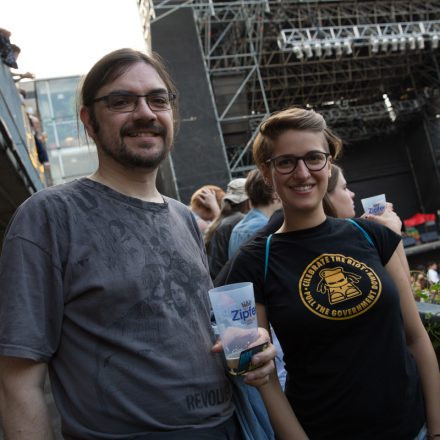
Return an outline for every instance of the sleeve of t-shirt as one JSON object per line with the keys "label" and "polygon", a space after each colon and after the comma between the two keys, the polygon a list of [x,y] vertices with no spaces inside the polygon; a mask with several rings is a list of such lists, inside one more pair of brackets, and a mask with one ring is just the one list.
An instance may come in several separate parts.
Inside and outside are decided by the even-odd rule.
{"label": "sleeve of t-shirt", "polygon": [[3,248],[0,259],[0,355],[31,359],[38,362],[47,362],[58,348],[60,338],[64,304],[63,293],[63,280],[61,268],[54,263],[52,256],[41,244],[45,238],[40,237],[38,245],[32,238],[36,231],[42,232],[38,227],[39,222],[34,220],[32,214],[20,212],[14,219],[5,237]]}
{"label": "sleeve of t-shirt", "polygon": [[265,304],[264,295],[264,258],[262,246],[258,239],[256,241],[241,247],[231,262],[230,269],[225,280],[225,284],[229,284],[243,282],[252,282],[253,284],[255,299],[256,303]]}
{"label": "sleeve of t-shirt", "polygon": [[365,229],[370,236],[376,248],[381,259],[382,264],[385,266],[388,262],[395,251],[401,240],[401,237],[390,229],[382,225],[370,220],[362,219],[356,219],[356,222]]}

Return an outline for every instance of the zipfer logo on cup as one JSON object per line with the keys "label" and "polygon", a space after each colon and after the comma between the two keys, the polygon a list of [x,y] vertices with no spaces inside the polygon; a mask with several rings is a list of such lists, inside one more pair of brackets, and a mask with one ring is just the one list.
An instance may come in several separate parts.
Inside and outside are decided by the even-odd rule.
{"label": "zipfer logo on cup", "polygon": [[369,207],[369,214],[379,215],[383,213],[385,209],[385,204],[383,203],[376,203]]}
{"label": "zipfer logo on cup", "polygon": [[233,321],[246,321],[252,318],[254,319],[256,315],[256,306],[252,307],[252,305],[251,301],[245,301],[241,303],[242,308],[238,309],[231,310],[232,318]]}

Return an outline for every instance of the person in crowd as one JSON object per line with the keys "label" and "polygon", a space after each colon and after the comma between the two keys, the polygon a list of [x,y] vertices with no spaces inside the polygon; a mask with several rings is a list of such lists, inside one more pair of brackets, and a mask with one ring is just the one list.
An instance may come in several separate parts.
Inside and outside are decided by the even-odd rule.
{"label": "person in crowd", "polygon": [[297,108],[290,108],[270,116],[261,126],[253,145],[255,163],[282,201],[284,218],[282,225],[272,236],[257,238],[241,248],[234,259],[227,279],[227,283],[253,281],[259,323],[267,328],[272,325],[281,343],[288,375],[284,395],[274,372],[268,384],[259,388],[279,439],[390,439],[413,439],[426,433],[433,438],[440,435],[440,385],[437,360],[432,345],[420,319],[408,279],[396,252],[400,237],[388,228],[365,219],[348,220],[329,217],[324,212],[323,202],[332,168],[331,164],[341,150],[341,141],[327,127],[323,117],[314,111]]}
{"label": "person in crowd", "polygon": [[278,197],[271,187],[265,184],[262,174],[257,168],[250,171],[246,178],[245,187],[245,191],[249,199],[251,210],[234,226],[229,240],[228,257],[231,258],[236,252],[241,244],[246,241],[265,225],[274,212],[282,206]]}
{"label": "person in crowd", "polygon": [[[21,81],[23,79],[34,79],[35,77],[34,73],[28,72],[23,73],[17,72],[12,72],[12,76],[15,82]],[[15,44],[11,44],[12,53],[16,63],[21,52],[21,48]],[[14,67],[17,68],[18,66]]]}
{"label": "person in crowd", "polygon": [[323,199],[323,207],[326,215],[339,218],[348,218],[355,217],[355,210],[354,201],[355,193],[348,188],[346,180],[341,168],[337,164],[332,164],[330,176],[328,182],[327,191]]}
{"label": "person in crowd", "polygon": [[0,35],[6,38],[10,38],[11,34],[12,33],[8,30],[3,28],[0,28]]}
{"label": "person in crowd", "polygon": [[213,185],[205,185],[194,192],[191,198],[190,204],[190,208],[202,233],[204,234],[206,230],[212,222],[220,213],[222,202],[225,192],[220,187]]}
{"label": "person in crowd", "polygon": [[217,218],[211,223],[210,227],[206,230],[205,240],[211,277],[214,280],[217,275],[228,260],[228,249],[231,232],[234,227],[244,216],[249,210],[249,203],[245,188],[246,178],[238,178],[230,181],[227,186],[227,190],[223,200],[221,211]]}
{"label": "person in crowd", "polygon": [[[53,395],[62,420],[63,436],[67,439],[241,439],[232,401],[231,388],[221,357],[211,351],[221,351],[211,328],[208,290],[212,287],[203,241],[193,216],[186,206],[159,193],[155,184],[158,168],[172,148],[176,108],[176,90],[159,57],[128,49],[120,49],[106,55],[95,64],[85,78],[81,90],[80,118],[97,147],[99,166],[91,176],[40,191],[25,201],[19,208],[8,226],[0,261],[0,411],[3,430],[7,439],[51,439],[52,435],[43,393],[44,377],[48,366]],[[275,348],[271,345],[252,358],[258,368],[246,374],[246,383],[261,387],[274,367]],[[257,343],[269,341],[268,332],[261,328]]]}
{"label": "person in crowd", "polygon": [[8,29],[0,28],[0,57],[3,63],[8,66],[12,68],[18,68],[15,55],[10,41],[11,33]]}
{"label": "person in crowd", "polygon": [[[47,152],[45,138],[46,140],[46,133],[43,133],[40,121],[38,117],[34,114],[32,106],[25,110],[27,116],[31,132],[34,140],[38,158],[38,160],[44,169],[44,175],[46,183],[46,186],[51,186],[53,183],[51,173],[51,168]],[[19,87],[17,87],[20,96],[22,101],[22,105],[25,106],[25,101],[27,94],[25,90]]]}
{"label": "person in crowd", "polygon": [[438,271],[438,266],[436,262],[430,262],[427,267],[427,277],[429,282],[432,283],[437,283],[440,281]]}
{"label": "person in crowd", "polygon": [[423,290],[427,289],[428,285],[428,281],[424,273],[425,272],[416,272],[414,279],[414,288],[417,290],[423,291]]}
{"label": "person in crowd", "polygon": [[[356,194],[348,188],[347,183],[341,168],[337,164],[332,164],[331,173],[328,182],[327,191],[323,199],[323,205],[324,211],[327,216],[342,218],[350,218],[355,217],[354,198]],[[400,234],[402,223],[400,219],[394,211],[392,203],[387,203],[384,213],[380,216],[374,215],[363,215],[363,217],[381,224],[388,227],[395,232]],[[277,347],[276,364],[278,376],[282,389],[285,388],[286,373],[284,367],[283,352],[276,336],[272,331],[273,339],[273,344]],[[270,234],[275,233],[282,225],[284,220],[283,209],[278,209],[271,218],[271,223],[268,227],[264,228],[257,234],[253,238],[259,235],[265,237]],[[218,286],[224,284],[232,262],[230,259],[228,263],[222,270],[215,280],[215,285]],[[403,266],[405,271],[409,273],[409,267],[403,247],[399,245],[398,250],[399,258],[403,258]],[[403,251],[403,256],[399,254]]]}
{"label": "person in crowd", "polygon": [[[329,179],[327,192],[323,200],[323,206],[325,215],[340,218],[350,218],[355,217],[354,200],[355,194],[348,187],[342,169],[333,163]],[[392,203],[387,202],[384,212],[380,215],[368,214],[363,214],[361,217],[386,226],[397,234],[401,236],[402,222],[398,215],[394,212]],[[410,269],[402,241],[400,241],[396,249],[396,251],[404,271],[407,275],[411,283]]]}

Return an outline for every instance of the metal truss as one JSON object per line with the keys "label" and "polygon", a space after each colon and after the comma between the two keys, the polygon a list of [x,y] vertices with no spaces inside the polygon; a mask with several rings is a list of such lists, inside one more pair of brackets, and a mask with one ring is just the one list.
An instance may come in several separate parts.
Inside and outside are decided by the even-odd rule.
{"label": "metal truss", "polygon": [[[166,0],[154,1],[154,20],[158,20],[180,8],[192,8],[195,16],[206,68],[215,98],[217,114],[232,175],[241,175],[253,166],[250,147],[262,119],[272,112],[293,105],[313,108],[323,113],[331,126],[347,141],[353,141],[391,132],[402,123],[426,110],[427,102],[423,97],[437,93],[440,89],[440,51],[438,41],[440,34],[440,0],[321,0]],[[388,96],[395,114],[393,122],[384,102],[383,94]]]}
{"label": "metal truss", "polygon": [[[199,9],[196,16],[198,25],[201,44],[208,74],[212,81],[218,115],[218,121],[221,125],[231,174],[241,173],[246,166],[251,162],[250,151],[250,146],[258,130],[259,124],[270,112],[266,97],[265,87],[261,74],[261,62],[260,58],[263,45],[264,33],[264,21],[255,18],[262,17],[269,11],[267,0],[223,3],[213,2],[214,10]],[[227,59],[227,68],[221,72],[217,69],[223,64]],[[251,111],[256,105],[258,101],[258,111]]]}
{"label": "metal truss", "polygon": [[429,21],[377,24],[294,29],[282,29],[277,41],[281,51],[293,51],[297,59],[318,57],[335,56],[339,58],[343,56],[357,56],[366,46],[370,51],[370,55],[380,52],[414,50],[422,50],[427,46],[426,42],[429,41],[431,49],[437,49],[439,45],[440,27],[440,20]]}
{"label": "metal truss", "polygon": [[[386,120],[390,119],[390,112],[383,100],[383,103],[378,102],[373,104],[369,104],[361,106],[351,106],[340,103],[337,104],[328,109],[319,109],[319,111],[324,117],[329,125],[333,124],[339,124],[350,123],[354,121],[369,121]],[[419,100],[415,99],[414,100],[398,101],[393,104],[393,109],[397,118],[403,118],[403,117],[417,112],[421,112],[423,104]]]}
{"label": "metal truss", "polygon": [[137,0],[137,3],[141,20],[141,24],[142,26],[144,39],[146,43],[149,48],[151,47],[151,42],[150,25],[151,21],[155,18],[155,12],[154,7],[153,0]]}

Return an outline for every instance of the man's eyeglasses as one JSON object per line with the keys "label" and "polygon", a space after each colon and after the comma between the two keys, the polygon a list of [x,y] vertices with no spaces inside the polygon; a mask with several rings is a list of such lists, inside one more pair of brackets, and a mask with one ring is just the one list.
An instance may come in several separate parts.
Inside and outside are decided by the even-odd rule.
{"label": "man's eyeglasses", "polygon": [[131,112],[136,110],[139,98],[144,98],[151,111],[156,112],[171,110],[171,103],[176,99],[176,95],[172,93],[153,93],[145,95],[138,95],[126,92],[128,93],[114,93],[94,99],[93,102],[105,101],[107,107],[110,111],[117,112]]}
{"label": "man's eyeglasses", "polygon": [[311,171],[319,171],[323,169],[327,163],[329,155],[331,154],[318,151],[311,151],[305,155],[300,157],[292,155],[283,155],[269,159],[266,163],[274,165],[275,170],[281,174],[289,174],[293,172],[296,168],[298,164],[299,160],[302,160],[307,168]]}

